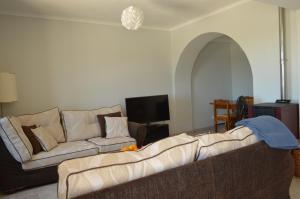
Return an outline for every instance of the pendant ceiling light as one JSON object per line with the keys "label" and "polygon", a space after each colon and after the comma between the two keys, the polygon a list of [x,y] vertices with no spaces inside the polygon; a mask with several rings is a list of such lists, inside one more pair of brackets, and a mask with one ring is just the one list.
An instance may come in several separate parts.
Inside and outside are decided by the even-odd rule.
{"label": "pendant ceiling light", "polygon": [[130,30],[136,30],[142,25],[144,20],[144,16],[143,12],[140,8],[132,6],[129,7],[123,10],[121,18],[122,25],[127,29]]}

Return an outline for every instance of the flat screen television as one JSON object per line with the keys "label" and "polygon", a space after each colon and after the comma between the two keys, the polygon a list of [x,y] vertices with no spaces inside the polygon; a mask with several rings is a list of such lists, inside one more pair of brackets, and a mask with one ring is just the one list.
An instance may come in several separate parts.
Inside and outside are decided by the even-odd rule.
{"label": "flat screen television", "polygon": [[169,108],[168,95],[160,95],[156,96],[139,97],[131,98],[127,98],[125,99],[126,103],[126,108],[128,120],[133,122],[142,123],[149,123],[154,122],[165,121],[170,120]]}

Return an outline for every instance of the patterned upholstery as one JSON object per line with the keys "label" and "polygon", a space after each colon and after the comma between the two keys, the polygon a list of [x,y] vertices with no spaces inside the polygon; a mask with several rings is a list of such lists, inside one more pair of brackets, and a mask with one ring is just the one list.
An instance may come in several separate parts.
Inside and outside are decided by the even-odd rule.
{"label": "patterned upholstery", "polygon": [[199,141],[197,155],[197,160],[201,160],[224,153],[253,144],[258,142],[257,138],[256,137],[249,128],[245,127],[238,127],[234,129],[225,133],[216,133],[210,134],[200,135],[196,137]]}
{"label": "patterned upholstery", "polygon": [[59,180],[58,193],[59,199],[72,198],[77,196],[106,188],[112,186],[130,181],[169,169],[187,164],[193,162],[196,154],[198,142],[195,138],[184,134],[178,136],[170,137],[147,146],[136,152],[123,152],[107,154],[103,154],[95,156],[77,159],[66,161],[59,165],[58,171],[59,173]]}

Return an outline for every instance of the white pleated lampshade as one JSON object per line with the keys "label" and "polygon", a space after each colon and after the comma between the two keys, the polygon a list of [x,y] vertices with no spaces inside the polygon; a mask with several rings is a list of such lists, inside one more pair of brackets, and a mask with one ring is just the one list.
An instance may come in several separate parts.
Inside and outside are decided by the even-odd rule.
{"label": "white pleated lampshade", "polygon": [[17,101],[18,97],[17,95],[16,80],[15,74],[7,73],[0,73],[0,103],[7,103]]}

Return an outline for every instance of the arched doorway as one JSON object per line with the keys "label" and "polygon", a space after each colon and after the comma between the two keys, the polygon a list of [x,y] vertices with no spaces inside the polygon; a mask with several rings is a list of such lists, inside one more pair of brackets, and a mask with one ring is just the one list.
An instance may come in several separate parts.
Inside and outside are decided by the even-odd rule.
{"label": "arched doorway", "polygon": [[[215,32],[211,32],[200,35],[191,41],[184,49],[181,54],[176,68],[174,82],[174,122],[173,127],[177,132],[189,130],[193,129],[193,113],[192,90],[192,73],[196,59],[197,59],[199,54],[204,47],[210,42],[217,38],[223,36],[227,36],[227,35],[220,33]],[[232,38],[233,42],[235,40]]]}
{"label": "arched doorway", "polygon": [[191,90],[193,122],[193,129],[210,129],[213,125],[213,107],[208,104],[216,99],[222,99],[235,100],[240,96],[253,96],[253,82],[252,73],[248,59],[241,47],[230,37],[223,35],[209,42],[200,52],[195,61],[191,77]]}

